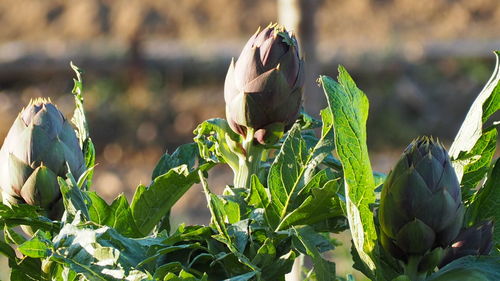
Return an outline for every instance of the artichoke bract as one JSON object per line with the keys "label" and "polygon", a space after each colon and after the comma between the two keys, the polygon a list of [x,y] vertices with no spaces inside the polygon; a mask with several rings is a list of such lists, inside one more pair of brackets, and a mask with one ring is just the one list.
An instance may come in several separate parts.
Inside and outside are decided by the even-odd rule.
{"label": "artichoke bract", "polygon": [[[448,247],[458,234],[463,222],[464,207],[461,201],[461,195],[460,186],[446,150],[441,144],[428,137],[422,137],[415,140],[407,147],[398,163],[388,176],[381,193],[379,215],[381,243],[385,250],[406,263],[410,257],[420,257],[432,268],[438,264],[441,257],[442,248]],[[426,261],[426,256],[435,262]],[[424,271],[430,269],[418,269]]]}
{"label": "artichoke bract", "polygon": [[86,169],[82,151],[73,128],[60,111],[49,100],[37,99],[31,101],[27,107],[19,114],[9,131],[0,150],[0,186],[4,203],[8,205],[25,204],[40,206],[44,211],[44,215],[54,220],[60,219],[64,210],[62,198],[57,180],[58,175],[65,178],[69,168],[74,177],[78,179]]}
{"label": "artichoke bract", "polygon": [[493,221],[485,221],[469,228],[462,229],[454,240],[452,244],[446,251],[446,253],[439,267],[442,267],[456,259],[469,255],[488,255],[493,247]]}
{"label": "artichoke bract", "polygon": [[225,80],[224,95],[226,106],[226,116],[229,124],[234,131],[241,135],[246,137],[248,131],[252,132],[259,143],[264,144],[277,141],[275,136],[289,129],[297,119],[302,100],[302,96],[304,80],[304,70],[303,61],[300,57],[296,38],[283,27],[276,24],[271,24],[262,31],[258,31],[249,39],[236,62],[232,60]]}

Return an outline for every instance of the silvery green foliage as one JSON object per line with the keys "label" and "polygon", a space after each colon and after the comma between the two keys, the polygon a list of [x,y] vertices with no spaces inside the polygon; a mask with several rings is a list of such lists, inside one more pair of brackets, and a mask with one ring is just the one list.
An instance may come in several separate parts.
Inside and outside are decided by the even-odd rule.
{"label": "silvery green foliage", "polygon": [[[441,259],[439,249],[450,242],[437,234],[422,260],[427,271],[416,274],[417,266],[411,272],[381,246],[381,233],[392,236],[392,230],[402,228],[410,222],[401,223],[387,218],[387,209],[377,215],[376,210],[395,208],[395,202],[385,206],[387,196],[406,196],[395,191],[406,190],[405,185],[397,185],[400,177],[419,176],[418,187],[411,192],[421,192],[444,210],[456,211],[465,208],[467,227],[487,219],[498,221],[500,163],[490,164],[492,136],[497,133],[494,126],[482,131],[474,147],[456,146],[464,149],[454,161],[464,161],[462,187],[467,189],[466,203],[462,205],[456,181],[449,178],[452,174],[444,148],[429,141],[414,144],[407,152],[410,156],[387,177],[373,171],[370,164],[366,130],[369,102],[345,68],[340,66],[338,80],[321,75],[320,81],[328,100],[328,107],[321,112],[322,121],[303,115],[287,134],[271,146],[260,146],[259,167],[242,186],[227,186],[221,194],[206,181],[215,165],[240,165],[240,158],[254,142],[233,132],[228,122],[222,119],[211,119],[198,126],[194,143],[185,144],[162,156],[152,174],[152,182],[138,187],[130,203],[124,195],[120,195],[109,204],[96,193],[84,189],[92,172],[72,168],[71,159],[63,153],[49,154],[58,159],[66,157],[72,174],[64,169],[50,168],[57,177],[58,190],[48,191],[47,196],[59,192],[66,212],[59,222],[38,214],[39,207],[26,204],[0,205],[0,224],[4,230],[4,241],[0,241],[0,252],[10,259],[11,280],[183,280],[282,281],[299,255],[309,256],[313,264],[302,277],[306,280],[355,280],[349,273],[345,278],[336,275],[335,263],[326,258],[338,243],[332,236],[349,228],[353,243],[352,254],[354,266],[372,280],[416,281],[481,280],[500,280],[498,227],[492,232],[493,248],[490,256],[465,256],[454,260],[437,271],[431,266]],[[200,182],[211,216],[208,226],[200,225],[171,227],[170,210],[185,192]],[[79,139],[72,148],[83,147],[85,163],[93,167],[93,151],[84,114],[81,81],[79,76],[75,83],[76,112],[74,117]],[[422,204],[427,212],[442,216],[419,215],[418,219],[438,233],[452,225],[453,216],[444,218],[438,207]],[[488,91],[481,97],[487,96],[481,121],[489,116],[500,106],[499,91]],[[394,242],[413,254],[418,247],[428,245],[425,234],[415,238],[423,245],[402,245],[399,231]],[[29,239],[17,234],[14,228],[21,224],[39,230]],[[60,118],[52,108],[46,106],[47,118]],[[52,142],[40,141],[48,151],[54,150]],[[438,174],[445,175],[447,186],[439,185]],[[25,113],[34,120],[41,108]],[[467,187],[481,178],[479,188],[471,190]],[[446,195],[432,197],[434,189]],[[496,79],[492,82],[491,89],[497,89]],[[312,131],[316,127],[321,127],[321,132]],[[384,193],[379,201],[380,189]]]}

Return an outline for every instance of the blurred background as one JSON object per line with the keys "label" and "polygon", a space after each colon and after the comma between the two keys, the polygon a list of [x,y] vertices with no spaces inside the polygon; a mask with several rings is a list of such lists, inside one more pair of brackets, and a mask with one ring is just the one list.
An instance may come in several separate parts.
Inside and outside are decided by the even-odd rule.
{"label": "blurred background", "polygon": [[[307,64],[308,78],[305,99],[306,109],[314,115],[324,106],[325,100],[315,82],[319,74],[336,76],[337,64],[343,64],[370,99],[371,104],[368,125],[368,138],[373,166],[381,172],[387,172],[407,144],[417,135],[432,134],[448,144],[452,141],[471,103],[487,80],[494,66],[493,50],[500,48],[500,6],[497,0],[268,0],[82,0],[78,1],[48,0],[1,0],[0,8],[0,140],[4,138],[18,112],[33,97],[50,97],[69,118],[73,110],[71,61],[84,70],[84,96],[92,137],[97,148],[97,163],[94,185],[99,194],[110,200],[123,191],[130,199],[139,183],[149,184],[153,167],[165,151],[173,151],[178,145],[192,140],[192,130],[203,120],[214,117],[224,117],[223,85],[226,72],[232,57],[237,57],[246,40],[261,26],[278,21],[297,32]],[[172,218],[174,222],[209,223],[206,203],[199,187],[195,185],[175,207]],[[352,273],[348,239],[343,239],[344,244],[332,258],[338,265],[338,274]],[[211,188],[219,190],[232,181],[229,169],[219,168],[211,172]],[[8,280],[8,270],[0,265],[0,279]]]}

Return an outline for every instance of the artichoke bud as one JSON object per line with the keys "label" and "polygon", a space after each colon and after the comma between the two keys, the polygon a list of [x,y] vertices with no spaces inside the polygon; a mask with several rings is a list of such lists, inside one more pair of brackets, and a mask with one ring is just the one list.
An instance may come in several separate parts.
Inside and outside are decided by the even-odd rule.
{"label": "artichoke bud", "polygon": [[50,100],[40,99],[35,99],[19,114],[9,131],[0,150],[0,186],[4,203],[8,205],[23,204],[35,205],[39,206],[45,211],[45,215],[54,220],[60,219],[64,210],[61,195],[57,181],[58,176],[65,177],[69,167],[74,177],[78,179],[86,169],[81,148],[73,128],[63,115]]}
{"label": "artichoke bud", "polygon": [[278,24],[272,24],[261,31],[259,30],[249,39],[236,62],[232,60],[225,80],[224,95],[226,106],[226,116],[229,124],[233,131],[245,137],[250,128],[253,133],[255,141],[264,144],[274,144],[277,140],[275,130],[269,130],[269,126],[277,126],[271,124],[282,124],[284,133],[292,126],[298,116],[302,98],[304,79],[304,70],[303,61],[299,54],[297,41],[294,35]]}
{"label": "artichoke bud", "polygon": [[[381,243],[384,249],[396,258],[406,262],[409,256],[419,256],[424,257],[437,248],[447,248],[458,233],[462,225],[464,209],[461,200],[460,186],[446,150],[439,142],[427,137],[421,137],[412,142],[405,150],[401,158],[386,179],[382,190],[378,215],[381,233]],[[428,266],[434,267],[440,262],[429,256]],[[427,267],[423,263],[421,267]]]}
{"label": "artichoke bud", "polygon": [[458,235],[453,241],[451,246],[446,249],[446,254],[441,262],[440,267],[444,266],[452,261],[468,255],[488,255],[493,247],[493,221],[484,221],[472,227],[463,229],[462,229]]}

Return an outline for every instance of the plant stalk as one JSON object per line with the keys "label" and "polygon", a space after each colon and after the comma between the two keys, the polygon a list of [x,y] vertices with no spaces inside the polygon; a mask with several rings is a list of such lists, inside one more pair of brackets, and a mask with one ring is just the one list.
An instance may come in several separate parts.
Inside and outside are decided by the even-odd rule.
{"label": "plant stalk", "polygon": [[422,257],[420,256],[409,256],[407,264],[405,264],[404,269],[404,274],[410,278],[410,280],[415,281],[421,281],[425,280],[426,275],[425,271],[424,273],[419,273],[418,270],[418,266],[420,262]]}
{"label": "plant stalk", "polygon": [[258,174],[261,164],[261,160],[264,149],[261,145],[255,145],[253,142],[253,136],[254,134],[253,129],[248,128],[246,139],[242,142],[242,146],[245,152],[245,155],[239,155],[239,165],[238,170],[234,178],[234,188],[249,188],[252,174]]}

